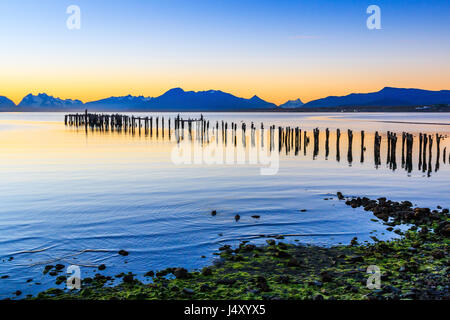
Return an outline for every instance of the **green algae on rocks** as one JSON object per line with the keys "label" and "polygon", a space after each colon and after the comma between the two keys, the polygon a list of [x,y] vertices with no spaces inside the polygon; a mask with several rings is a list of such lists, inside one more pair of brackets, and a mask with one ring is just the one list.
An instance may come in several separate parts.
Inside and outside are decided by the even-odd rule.
{"label": "green algae on rocks", "polygon": [[[367,198],[347,198],[346,203],[354,208],[363,206],[366,211],[370,211],[386,225],[394,233],[393,226],[404,224],[410,227],[406,232],[400,232],[401,238],[388,241],[381,241],[373,237],[375,243],[361,244],[355,239],[348,245],[329,247],[289,244],[270,239],[265,246],[256,246],[243,240],[237,248],[226,246],[219,248],[218,258],[213,265],[191,272],[183,268],[168,268],[155,273],[146,273],[153,281],[149,284],[143,283],[135,278],[132,273],[117,275],[123,280],[120,284],[112,286],[105,285],[112,278],[97,274],[95,278],[83,279],[81,290],[67,291],[53,288],[40,293],[32,299],[96,299],[100,300],[123,299],[194,299],[203,300],[224,299],[229,300],[262,299],[333,299],[344,300],[379,299],[450,299],[449,286],[450,281],[449,236],[450,219],[448,209],[432,210],[425,208],[413,208],[410,202],[395,202],[381,198],[377,200],[371,200]],[[368,271],[369,266],[376,266],[380,271],[380,288],[369,289],[368,283],[371,275]],[[346,200],[342,194],[338,193],[339,200]]]}

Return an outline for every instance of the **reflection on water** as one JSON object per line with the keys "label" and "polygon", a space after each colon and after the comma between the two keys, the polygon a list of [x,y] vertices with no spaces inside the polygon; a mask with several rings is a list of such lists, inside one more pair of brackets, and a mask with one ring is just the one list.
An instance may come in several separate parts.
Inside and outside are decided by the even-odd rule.
{"label": "reflection on water", "polygon": [[[335,147],[336,161],[340,163],[341,133],[340,128],[333,132],[326,128],[324,132],[315,127],[311,131],[303,130],[303,146],[302,142],[302,127],[278,126],[270,125],[268,130],[264,130],[266,124],[262,121],[258,129],[252,120],[248,131],[246,122],[241,121],[240,126],[236,122],[231,122],[228,128],[228,121],[218,120],[210,126],[210,122],[202,114],[197,118],[183,118],[178,114],[174,119],[155,116],[138,117],[121,114],[86,114],[65,115],[65,125],[78,131],[84,129],[85,135],[100,133],[119,133],[149,137],[150,141],[154,139],[163,141],[181,143],[188,141],[194,145],[191,149],[198,153],[202,153],[205,147],[215,143],[219,151],[214,152],[223,155],[229,145],[235,148],[233,155],[244,155],[248,159],[256,159],[258,154],[267,153],[267,145],[269,153],[276,152],[289,156],[299,157],[299,152],[303,149],[303,156],[311,155],[313,160],[317,160],[321,156],[321,152],[325,152],[324,159],[328,160],[330,153],[330,139],[336,141]],[[360,163],[364,163],[366,152],[373,153],[373,162],[374,168],[378,169],[382,162],[382,153],[386,154],[386,166],[393,171],[397,170],[397,150],[401,155],[401,166],[407,173],[411,173],[414,167],[413,158],[418,156],[418,170],[424,172],[429,177],[433,171],[437,172],[440,166],[441,152],[441,141],[445,140],[445,136],[441,133],[429,134],[420,132],[417,139],[413,133],[401,132],[401,144],[397,145],[397,133],[388,131],[383,135],[377,131],[366,134],[365,130],[361,130],[359,136],[354,140],[353,130],[348,129],[344,139],[344,146],[347,150],[347,163],[351,168],[353,161],[353,144],[359,145]],[[368,150],[365,144],[366,138],[373,141],[373,148]],[[441,159],[446,164],[446,146]],[[432,141],[437,141],[434,149]],[[433,154],[436,160],[432,164]],[[198,154],[191,157],[198,159]],[[311,138],[313,142],[310,147]]]}
{"label": "reflection on water", "polygon": [[[98,271],[93,266],[106,264],[104,274],[115,275],[123,271],[131,271],[140,276],[151,270],[180,266],[190,269],[203,267],[214,260],[213,252],[223,244],[236,245],[241,239],[263,244],[268,236],[285,234],[286,240],[325,245],[347,243],[356,235],[360,241],[371,241],[372,234],[381,239],[396,237],[364,210],[349,208],[334,196],[338,190],[347,195],[366,196],[372,198],[387,196],[394,200],[410,200],[417,205],[450,207],[449,192],[450,169],[448,157],[450,114],[331,114],[209,113],[204,115],[204,124],[194,121],[183,123],[175,121],[177,113],[135,114],[134,125],[131,113],[127,130],[122,126],[106,128],[64,125],[64,113],[2,113],[0,119],[0,276],[9,275],[7,279],[0,279],[0,298],[11,297],[16,289],[33,294],[54,285],[54,277],[42,273],[45,264],[77,264],[82,266],[82,277],[93,277]],[[174,164],[172,157],[173,151],[189,144],[194,152],[191,163]],[[260,169],[269,165],[250,159],[279,159],[279,169],[276,175],[261,175]],[[199,119],[201,114],[180,114],[181,119]],[[213,151],[223,151],[223,163],[218,162]],[[216,161],[195,163],[200,154],[205,160],[212,156]],[[131,253],[124,258],[116,253],[121,248]],[[409,123],[388,122],[401,119]],[[234,218],[237,213],[241,218],[237,223]],[[411,134],[403,139],[403,132]],[[217,216],[209,214],[217,209]]]}

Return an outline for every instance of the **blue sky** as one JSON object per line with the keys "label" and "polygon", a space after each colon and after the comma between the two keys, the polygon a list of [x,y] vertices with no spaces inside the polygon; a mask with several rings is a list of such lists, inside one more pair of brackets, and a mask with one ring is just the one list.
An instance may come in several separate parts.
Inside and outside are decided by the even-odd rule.
{"label": "blue sky", "polygon": [[[16,102],[27,93],[47,92],[56,96],[80,98],[84,101],[111,95],[137,94],[155,96],[172,87],[179,86],[189,90],[220,89],[246,98],[256,94],[264,99],[278,103],[299,97],[306,101],[324,96],[380,90],[383,86],[416,87],[436,90],[450,88],[450,1],[255,1],[235,0],[181,1],[165,0],[99,1],[1,0],[0,5],[0,39],[2,46],[0,53],[0,94],[13,98]],[[66,29],[66,8],[73,3],[81,8],[81,30]],[[381,30],[370,30],[366,28],[367,6],[375,4],[381,8]]]}

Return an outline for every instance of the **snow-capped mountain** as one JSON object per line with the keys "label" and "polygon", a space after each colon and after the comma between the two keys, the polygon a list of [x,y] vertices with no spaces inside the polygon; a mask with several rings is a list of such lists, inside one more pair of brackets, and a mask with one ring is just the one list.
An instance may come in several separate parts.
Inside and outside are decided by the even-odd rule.
{"label": "snow-capped mountain", "polygon": [[304,103],[299,99],[294,100],[290,100],[283,104],[279,105],[279,108],[297,108],[303,106]]}
{"label": "snow-capped mountain", "polygon": [[29,94],[22,99],[22,100],[17,107],[21,110],[37,109],[38,111],[55,110],[83,109],[83,102],[79,100],[65,99],[65,100],[51,96],[50,96],[45,93],[41,93],[37,95]]}

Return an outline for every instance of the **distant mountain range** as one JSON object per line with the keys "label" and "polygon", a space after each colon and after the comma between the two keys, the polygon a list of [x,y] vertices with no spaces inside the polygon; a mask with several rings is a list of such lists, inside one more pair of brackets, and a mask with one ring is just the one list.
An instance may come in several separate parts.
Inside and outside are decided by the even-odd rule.
{"label": "distant mountain range", "polygon": [[[300,99],[288,101],[280,106],[267,102],[256,96],[249,99],[241,98],[228,93],[217,90],[201,91],[185,91],[180,88],[171,89],[159,97],[127,96],[106,98],[101,100],[84,103],[78,100],[56,98],[43,93],[36,95],[29,94],[16,106],[10,99],[0,96],[0,111],[80,111],[86,109],[93,111],[232,111],[351,111],[385,111],[398,110],[413,111],[422,106],[439,105],[450,105],[450,90],[432,91],[417,89],[407,89],[386,87],[379,91],[371,93],[355,93],[344,96],[330,96],[303,104]],[[399,109],[398,107],[406,107],[406,109]]]}
{"label": "distant mountain range", "polygon": [[409,89],[386,87],[379,91],[371,93],[354,93],[344,96],[331,96],[321,99],[311,101],[303,105],[302,108],[345,107],[365,107],[369,106],[373,107],[380,106],[384,107],[389,106],[418,106],[440,104],[450,104],[450,90],[432,91],[417,89]]}
{"label": "distant mountain range", "polygon": [[180,88],[175,88],[170,90],[158,97],[153,98],[147,97],[136,97],[132,96],[120,97],[113,97],[102,100],[89,102],[84,105],[89,109],[97,110],[101,109],[108,110],[114,109],[140,111],[154,110],[169,111],[233,111],[259,109],[272,109],[277,107],[275,104],[267,102],[255,96],[250,99],[239,98],[231,94],[216,90],[202,91],[195,92],[193,91],[185,91]]}

